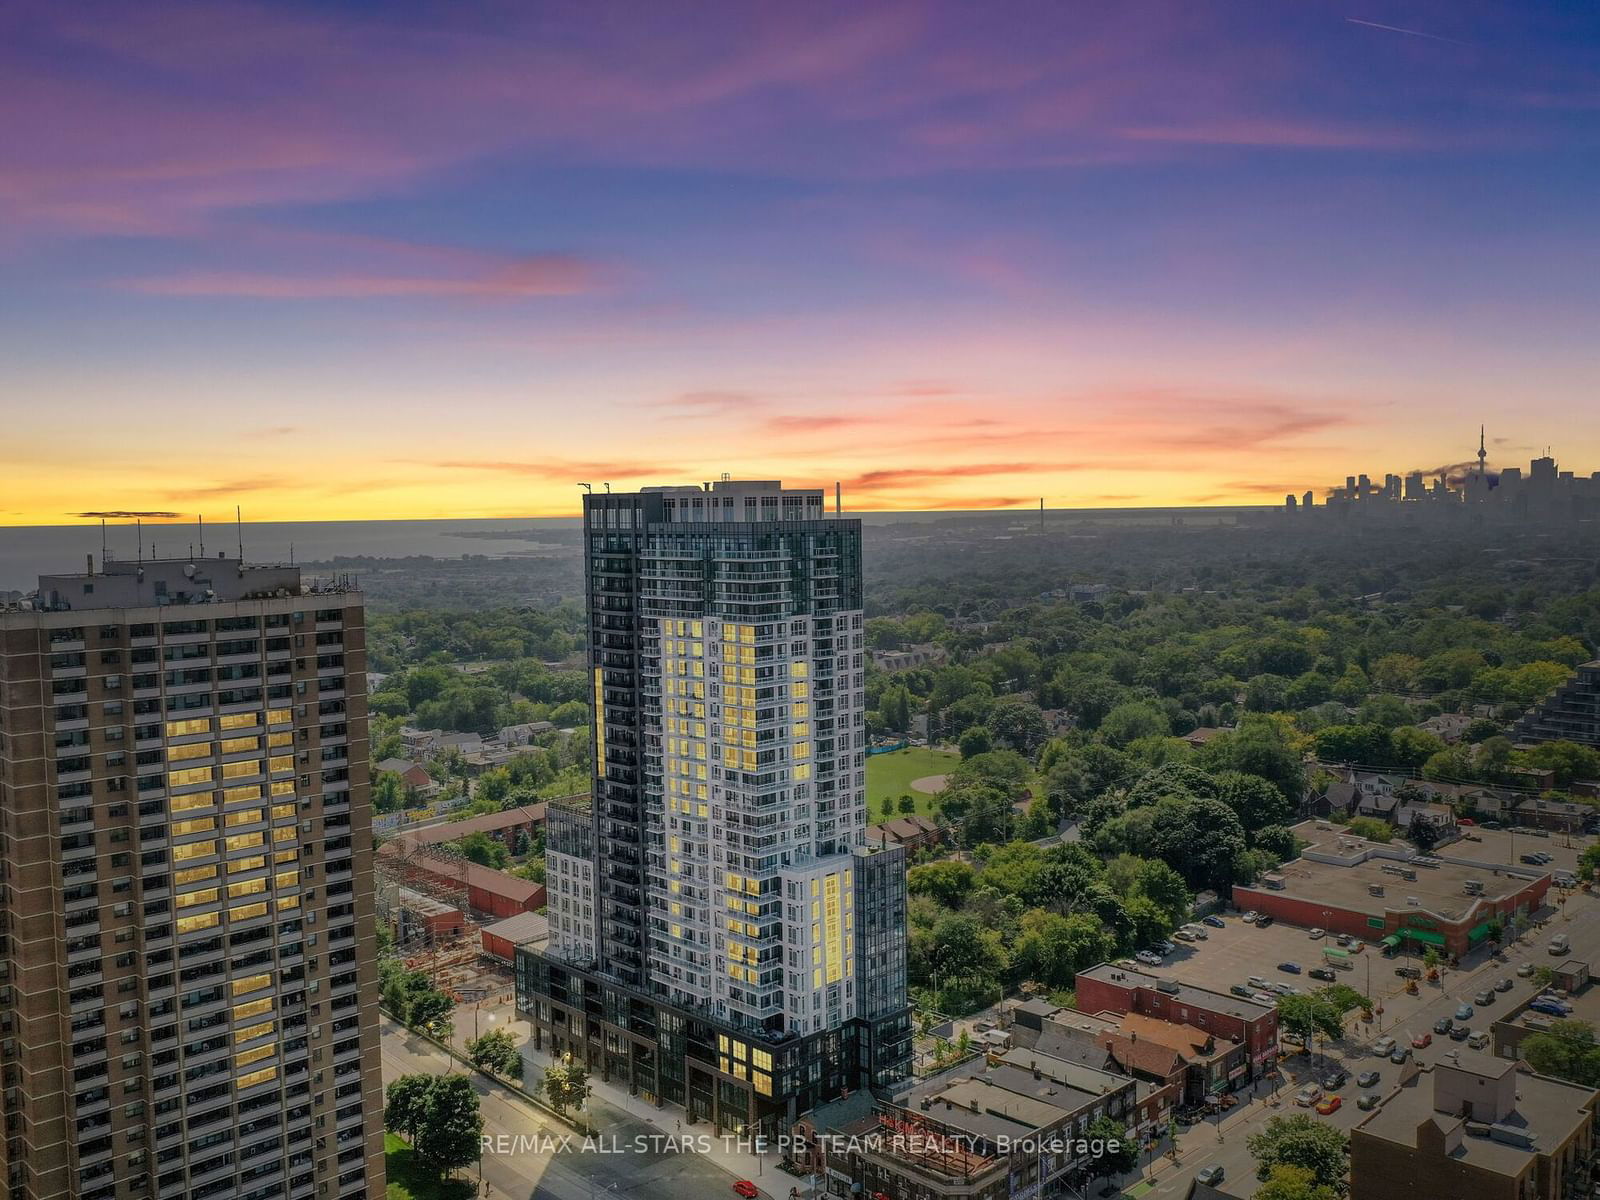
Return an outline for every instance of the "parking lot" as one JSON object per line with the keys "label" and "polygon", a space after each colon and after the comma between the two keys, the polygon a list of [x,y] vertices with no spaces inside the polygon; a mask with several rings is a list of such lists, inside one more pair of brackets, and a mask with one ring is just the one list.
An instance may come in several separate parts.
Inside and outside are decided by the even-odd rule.
{"label": "parking lot", "polygon": [[[1328,939],[1312,940],[1306,930],[1277,921],[1265,930],[1245,923],[1238,913],[1225,914],[1226,928],[1207,928],[1208,939],[1194,943],[1174,942],[1178,949],[1159,967],[1139,966],[1154,975],[1170,977],[1192,985],[1226,993],[1232,985],[1243,985],[1250,976],[1289,983],[1305,991],[1326,983],[1310,979],[1302,972],[1323,964],[1323,946],[1337,944]],[[1365,991],[1365,957],[1376,952],[1370,946],[1363,953],[1351,952],[1354,970],[1337,972],[1357,989]],[[1297,962],[1303,969],[1299,977],[1276,969],[1279,962]],[[1392,970],[1392,964],[1380,959],[1380,963]]]}
{"label": "parking lot", "polygon": [[1524,866],[1520,861],[1521,855],[1542,852],[1552,855],[1552,862],[1542,869],[1556,873],[1575,870],[1579,855],[1596,840],[1589,836],[1552,833],[1547,836],[1540,836],[1527,830],[1488,830],[1477,827],[1469,830],[1481,840],[1461,839],[1439,849],[1438,853],[1488,864]]}

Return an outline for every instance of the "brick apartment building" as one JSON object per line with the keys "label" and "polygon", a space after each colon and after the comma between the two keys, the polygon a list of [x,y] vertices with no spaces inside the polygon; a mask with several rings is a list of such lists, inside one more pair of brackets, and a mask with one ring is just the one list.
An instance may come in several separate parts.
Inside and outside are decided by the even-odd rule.
{"label": "brick apartment building", "polygon": [[351,589],[304,590],[298,568],[252,566],[237,560],[145,561],[41,579],[38,599],[0,608],[0,1014],[5,1139],[0,1144],[0,1185],[11,1200],[129,1200],[154,1196],[248,1200],[349,1200],[383,1194],[382,1087],[379,1059],[363,606]]}

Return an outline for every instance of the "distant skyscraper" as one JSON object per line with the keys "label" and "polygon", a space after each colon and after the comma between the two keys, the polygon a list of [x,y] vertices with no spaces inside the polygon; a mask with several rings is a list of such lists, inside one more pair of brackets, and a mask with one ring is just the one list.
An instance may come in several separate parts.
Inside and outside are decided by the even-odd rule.
{"label": "distant skyscraper", "polygon": [[[554,928],[549,946],[518,953],[518,1004],[532,1018],[537,1043],[553,1053],[574,1053],[613,1081],[728,1129],[776,1128],[821,1100],[905,1074],[910,1062],[905,974],[905,863],[901,849],[866,846],[863,610],[860,521],[826,516],[821,490],[785,490],[777,482],[726,482],[585,498],[595,772],[590,834],[594,865],[592,902],[573,863],[549,877],[555,918],[593,906],[593,930]],[[561,840],[567,858],[589,842],[570,831]]]}
{"label": "distant skyscraper", "polygon": [[6,1138],[0,1150],[0,1176],[11,1199],[313,1200],[378,1196],[384,1191],[362,599],[351,590],[303,592],[298,569],[212,560],[106,564],[102,573],[42,577],[38,607],[0,609],[0,1044]]}

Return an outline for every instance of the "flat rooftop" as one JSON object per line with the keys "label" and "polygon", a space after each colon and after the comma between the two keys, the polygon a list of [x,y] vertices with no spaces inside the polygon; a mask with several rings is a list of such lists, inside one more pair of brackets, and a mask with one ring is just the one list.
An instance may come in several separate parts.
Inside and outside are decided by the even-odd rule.
{"label": "flat rooftop", "polygon": [[[1264,881],[1253,886],[1254,892],[1278,892],[1305,901],[1377,916],[1392,911],[1422,910],[1450,922],[1463,920],[1484,904],[1514,895],[1547,874],[1543,869],[1529,867],[1518,870],[1489,863],[1471,866],[1441,861],[1432,866],[1378,854],[1376,844],[1325,832],[1327,842],[1307,846],[1305,855],[1282,865],[1271,876],[1282,885],[1270,888]],[[1484,889],[1481,896],[1472,896],[1464,890],[1468,881],[1478,881]],[[1392,844],[1381,849],[1403,856],[1406,848]],[[1339,861],[1317,861],[1317,854],[1339,855]],[[1403,879],[1401,870],[1414,871],[1416,879]],[[1370,894],[1371,886],[1383,887],[1383,895]]]}
{"label": "flat rooftop", "polygon": [[[1517,1108],[1499,1124],[1531,1133],[1536,1140],[1532,1150],[1476,1134],[1464,1132],[1456,1159],[1498,1174],[1518,1175],[1535,1154],[1550,1153],[1561,1146],[1582,1126],[1594,1118],[1588,1107],[1595,1093],[1589,1089],[1544,1076],[1519,1071],[1517,1079]],[[1444,1131],[1463,1123],[1463,1118],[1434,1110],[1434,1067],[1424,1068],[1393,1092],[1355,1128],[1368,1135],[1415,1149],[1417,1128],[1431,1118]],[[1459,1052],[1463,1067],[1482,1066],[1485,1075],[1497,1076],[1513,1062],[1466,1050]]]}
{"label": "flat rooftop", "polygon": [[[1160,991],[1178,1003],[1229,1015],[1248,1022],[1274,1012],[1274,1008],[1227,994],[1180,983],[1174,987],[1173,982],[1132,968],[1120,967],[1110,963],[1101,963],[1078,975],[1124,987],[1141,987]],[[1166,982],[1167,988],[1157,988],[1160,982]]]}

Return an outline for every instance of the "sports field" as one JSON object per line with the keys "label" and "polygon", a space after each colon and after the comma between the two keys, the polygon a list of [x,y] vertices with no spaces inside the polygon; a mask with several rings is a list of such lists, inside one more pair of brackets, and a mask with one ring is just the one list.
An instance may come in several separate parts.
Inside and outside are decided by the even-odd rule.
{"label": "sports field", "polygon": [[959,753],[914,747],[885,754],[869,756],[866,763],[867,793],[870,822],[882,819],[882,804],[885,796],[898,800],[903,794],[910,794],[917,802],[916,812],[923,815],[932,815],[933,791],[924,791],[912,785],[920,782],[926,787],[930,779],[948,774],[960,761]]}

